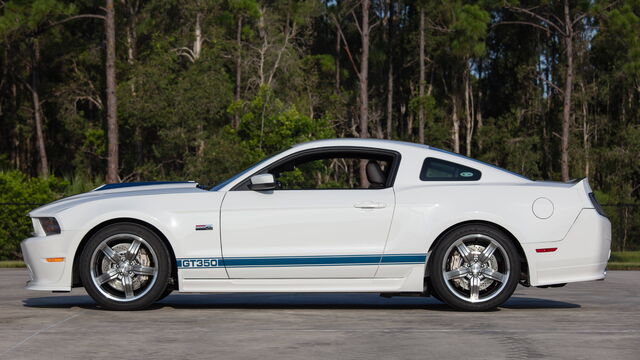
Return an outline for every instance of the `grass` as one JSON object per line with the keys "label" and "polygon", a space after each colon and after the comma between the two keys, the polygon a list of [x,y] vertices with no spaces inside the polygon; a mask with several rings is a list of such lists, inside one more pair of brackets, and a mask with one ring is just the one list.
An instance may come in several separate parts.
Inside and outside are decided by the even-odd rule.
{"label": "grass", "polygon": [[636,263],[640,263],[640,251],[626,251],[624,252],[612,252],[611,255],[610,261],[613,262],[620,262],[629,263],[631,262]]}
{"label": "grass", "polygon": [[608,270],[640,270],[640,251],[627,251],[623,252],[612,252],[608,265]]}
{"label": "grass", "polygon": [[[612,252],[610,260],[608,264],[608,270],[640,270],[640,251],[627,251],[625,252]],[[6,261],[0,261],[0,268],[18,268],[25,267],[24,261],[14,260],[8,260]]]}
{"label": "grass", "polygon": [[8,260],[4,261],[0,261],[0,268],[20,268],[25,267],[25,265],[23,261],[17,260]]}

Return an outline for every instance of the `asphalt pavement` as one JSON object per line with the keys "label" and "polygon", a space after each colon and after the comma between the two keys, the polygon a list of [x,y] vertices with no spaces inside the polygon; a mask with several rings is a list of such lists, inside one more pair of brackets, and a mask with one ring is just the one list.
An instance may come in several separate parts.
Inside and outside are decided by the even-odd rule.
{"label": "asphalt pavement", "polygon": [[453,311],[433,298],[399,297],[388,299],[371,294],[172,294],[149,310],[131,312],[102,311],[81,288],[65,295],[23,290],[28,275],[24,269],[0,269],[0,359],[304,359],[533,359],[542,358],[565,359],[640,359],[640,271],[610,272],[605,281],[570,284],[563,288],[543,289],[518,287],[513,297],[495,312],[469,313]]}

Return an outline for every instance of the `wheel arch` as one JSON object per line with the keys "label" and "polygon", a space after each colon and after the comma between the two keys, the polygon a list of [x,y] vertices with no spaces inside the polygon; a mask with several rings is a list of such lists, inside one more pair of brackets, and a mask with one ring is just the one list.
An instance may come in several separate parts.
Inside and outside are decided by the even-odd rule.
{"label": "wheel arch", "polygon": [[[430,254],[438,243],[449,233],[461,227],[469,225],[478,224],[492,227],[499,231],[503,232],[513,243],[517,250],[521,260],[521,279],[523,278],[528,282],[530,277],[528,260],[520,241],[515,237],[511,231],[500,225],[486,220],[467,220],[469,221],[460,222],[449,227],[440,233],[431,244],[428,250],[428,254]],[[428,263],[429,259],[427,259],[427,269],[429,268]]]}
{"label": "wheel arch", "polygon": [[126,217],[116,218],[105,221],[95,226],[84,235],[75,252],[73,260],[72,283],[73,287],[83,286],[80,277],[77,267],[79,262],[80,257],[89,239],[96,233],[107,226],[120,223],[133,223],[144,227],[154,232],[163,242],[169,252],[171,263],[171,278],[175,287],[177,284],[177,274],[176,257],[173,249],[167,237],[155,226],[145,221],[138,219]]}

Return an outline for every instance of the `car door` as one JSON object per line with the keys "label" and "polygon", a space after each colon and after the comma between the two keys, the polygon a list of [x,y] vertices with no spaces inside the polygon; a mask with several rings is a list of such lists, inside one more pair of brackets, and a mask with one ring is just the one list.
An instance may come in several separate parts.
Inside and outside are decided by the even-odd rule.
{"label": "car door", "polygon": [[[275,190],[253,191],[243,187],[228,192],[223,203],[221,213],[221,234],[224,262],[229,278],[371,278],[375,276],[384,248],[394,212],[395,200],[391,176],[400,158],[388,157],[380,158],[380,154],[365,152],[356,153],[332,152],[305,154],[264,169],[260,173],[271,173],[284,184]],[[334,181],[323,183],[316,178],[329,175],[339,179],[317,163],[327,164],[340,160],[339,156],[348,156],[351,163],[378,162],[385,164],[385,183],[365,188],[357,188],[358,179],[345,171],[343,175],[351,176],[352,181]],[[351,168],[351,173],[359,170]]]}

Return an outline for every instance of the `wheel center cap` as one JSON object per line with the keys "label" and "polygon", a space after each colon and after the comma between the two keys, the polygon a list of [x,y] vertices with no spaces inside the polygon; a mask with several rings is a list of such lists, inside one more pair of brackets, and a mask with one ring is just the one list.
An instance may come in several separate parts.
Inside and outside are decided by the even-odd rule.
{"label": "wheel center cap", "polygon": [[127,261],[120,266],[120,272],[123,273],[128,273],[131,269],[132,268],[129,262]]}
{"label": "wheel center cap", "polygon": [[478,262],[476,262],[472,264],[470,268],[471,268],[471,272],[475,275],[479,273],[481,270],[481,264]]}

